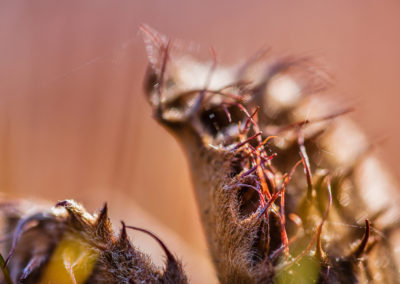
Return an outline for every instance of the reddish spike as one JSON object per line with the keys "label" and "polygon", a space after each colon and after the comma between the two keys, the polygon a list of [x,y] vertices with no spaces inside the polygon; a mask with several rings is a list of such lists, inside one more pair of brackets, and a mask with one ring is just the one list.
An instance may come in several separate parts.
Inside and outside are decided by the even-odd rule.
{"label": "reddish spike", "polygon": [[328,206],[324,214],[323,218],[321,222],[318,226],[316,232],[313,237],[312,239],[304,251],[297,256],[294,260],[288,263],[283,264],[277,267],[277,270],[286,269],[296,263],[309,252],[317,239],[319,234],[321,233],[322,227],[324,224],[328,216],[332,203],[332,197],[331,190],[330,179],[328,176],[327,180],[327,184],[329,197],[329,201]]}
{"label": "reddish spike", "polygon": [[281,252],[285,250],[286,247],[288,247],[297,240],[300,235],[298,230],[295,236],[294,236],[290,239],[289,239],[287,244],[282,244],[282,246],[274,251],[269,257],[270,260],[273,261],[279,256]]}
{"label": "reddish spike", "polygon": [[256,171],[257,167],[258,166],[255,166],[253,167],[247,171],[242,174],[241,177],[242,178],[249,175],[255,171]]}
{"label": "reddish spike", "polygon": [[282,244],[285,246],[284,251],[286,258],[290,257],[289,256],[289,252],[288,239],[287,233],[285,227],[285,209],[284,211],[285,203],[285,197],[284,199],[285,193],[285,188],[283,188],[281,192],[280,207],[281,211],[280,215],[281,227],[281,234]]}
{"label": "reddish spike", "polygon": [[266,144],[269,140],[276,138],[278,137],[276,136],[268,136],[261,144],[262,146]]}
{"label": "reddish spike", "polygon": [[275,194],[277,192],[276,185],[273,174],[268,169],[264,169],[263,174],[264,172],[264,177],[267,184],[267,186],[270,192],[272,192],[272,194]]}
{"label": "reddish spike", "polygon": [[213,96],[218,95],[231,99],[235,102],[233,103],[224,102],[224,104],[232,105],[236,105],[237,102],[241,102],[244,98],[242,96],[232,93],[223,92],[223,90],[227,88],[232,87],[232,85],[228,85],[218,90],[212,90],[208,89],[204,90],[205,89],[197,90],[196,89],[189,91],[180,94],[180,97],[194,94],[200,92],[205,91],[205,93],[209,95],[205,98],[203,102],[208,102]]}
{"label": "reddish spike", "polygon": [[[241,104],[237,104],[237,105],[245,114],[251,122],[253,125],[255,132],[259,133],[260,132],[261,132],[259,127],[255,120],[254,121],[254,117],[249,115],[249,114],[245,107]],[[257,108],[253,114],[255,116],[257,114],[258,110]],[[261,137],[259,137],[258,142],[261,142]]]}
{"label": "reddish spike", "polygon": [[260,180],[261,186],[263,191],[266,195],[268,200],[271,199],[271,195],[265,178],[263,169],[261,165],[261,158],[259,157],[258,156],[256,160],[257,162],[257,174]]}
{"label": "reddish spike", "polygon": [[349,113],[354,111],[354,109],[352,108],[348,108],[331,114],[323,117],[312,119],[314,120],[305,120],[297,122],[292,123],[281,127],[275,131],[273,133],[278,134],[289,130],[296,129],[300,129],[301,127],[315,123],[321,122],[333,119],[338,117]]}
{"label": "reddish spike", "polygon": [[277,153],[273,153],[272,155],[266,157],[266,158],[262,157],[260,158],[264,161],[262,162],[267,162],[271,160],[277,156]]}
{"label": "reddish spike", "polygon": [[261,132],[259,132],[254,135],[250,137],[244,141],[236,145],[233,149],[234,150],[236,150],[240,148],[251,141],[252,140],[256,138],[261,135]]}
{"label": "reddish spike", "polygon": [[[257,114],[260,108],[260,107],[257,106],[255,110],[252,114],[252,115],[247,117],[246,124],[245,122],[244,128],[241,133],[243,133],[247,130],[248,131],[250,124],[250,123],[253,119],[253,123],[255,123],[254,120],[255,115]],[[246,115],[248,114],[247,112]]]}
{"label": "reddish spike", "polygon": [[280,207],[281,213],[280,211],[281,231],[281,237],[283,245],[283,249],[286,257],[287,259],[289,256],[289,242],[287,234],[285,227],[286,222],[285,213],[285,193],[286,187],[299,164],[302,162],[298,161],[292,168],[289,174],[284,180],[280,196],[281,198],[280,203]]}
{"label": "reddish spike", "polygon": [[280,207],[281,213],[280,211],[281,231],[281,237],[283,245],[283,249],[286,257],[287,259],[289,256],[289,242],[287,234],[285,227],[286,222],[285,215],[285,193],[286,187],[290,180],[295,170],[301,162],[302,161],[298,161],[293,167],[290,172],[290,173],[284,180],[280,196]]}
{"label": "reddish spike", "polygon": [[268,201],[269,202],[265,204],[261,211],[260,210],[259,217],[260,217],[265,213],[266,213],[266,217],[268,217],[268,209],[272,206],[275,201],[279,196],[279,193],[281,192],[279,192],[277,193],[271,197]]}
{"label": "reddish spike", "polygon": [[[248,118],[252,120],[252,118],[245,107],[241,104],[237,104],[237,105],[245,114]],[[254,124],[254,121],[253,122]]]}
{"label": "reddish spike", "polygon": [[[271,261],[273,261],[279,256],[281,252],[285,250],[286,248],[287,247],[298,239],[300,235],[301,230],[298,230],[295,235],[291,238],[290,238],[286,244],[282,244],[282,246],[273,252],[272,253],[269,257]],[[290,213],[288,216],[291,221],[292,221],[299,227],[304,231],[304,228],[302,227],[303,223],[300,217],[297,215],[293,213]]]}
{"label": "reddish spike", "polygon": [[286,188],[286,187],[290,181],[294,173],[297,168],[302,162],[302,160],[299,160],[291,169],[291,170],[287,176],[287,173],[285,179],[284,177],[284,181],[282,187],[282,188]]}
{"label": "reddish spike", "polygon": [[308,120],[303,120],[305,121],[296,122],[280,127],[274,131],[272,132],[276,135],[289,130],[298,129],[307,124],[311,122]]}
{"label": "reddish spike", "polygon": [[222,104],[223,109],[226,115],[227,115],[228,121],[230,124],[232,121],[231,115],[227,108],[226,104]]}
{"label": "reddish spike", "polygon": [[291,179],[294,173],[297,168],[302,162],[302,160],[299,160],[292,168],[288,176],[288,180],[286,184],[287,186],[287,184]]}
{"label": "reddish spike", "polygon": [[320,122],[333,119],[338,117],[349,113],[354,111],[354,108],[348,108],[339,111],[335,113],[333,113],[324,117],[319,118],[311,120],[310,123],[313,123]]}

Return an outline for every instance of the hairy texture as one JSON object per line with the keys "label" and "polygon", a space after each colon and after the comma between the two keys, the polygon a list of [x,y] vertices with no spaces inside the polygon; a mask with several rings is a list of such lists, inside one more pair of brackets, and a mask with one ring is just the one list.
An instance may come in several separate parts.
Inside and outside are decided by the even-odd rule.
{"label": "hairy texture", "polygon": [[145,87],[155,118],[175,136],[182,146],[189,161],[197,200],[211,255],[221,283],[399,283],[399,262],[394,253],[399,240],[396,236],[399,225],[399,194],[393,181],[372,153],[370,143],[350,119],[345,116],[349,109],[343,109],[326,97],[318,94],[329,86],[329,78],[308,58],[287,57],[263,60],[260,53],[232,68],[218,66],[215,56],[211,62],[202,63],[183,53],[178,45],[144,25],[142,30],[150,62]]}
{"label": "hairy texture", "polygon": [[[107,206],[105,205],[98,215],[91,215],[79,204],[71,200],[67,200],[58,203],[55,208],[49,209],[30,210],[29,214],[24,212],[23,206],[16,204],[3,204],[2,209],[8,229],[11,234],[6,243],[5,248],[8,253],[6,264],[14,283],[88,283],[184,283],[188,282],[181,265],[162,242],[153,234],[143,229],[127,226],[123,223],[119,235],[113,232],[107,213]],[[149,257],[139,251],[133,246],[128,238],[126,228],[143,231],[153,237],[162,247],[166,254],[166,268],[162,271],[153,265]]]}

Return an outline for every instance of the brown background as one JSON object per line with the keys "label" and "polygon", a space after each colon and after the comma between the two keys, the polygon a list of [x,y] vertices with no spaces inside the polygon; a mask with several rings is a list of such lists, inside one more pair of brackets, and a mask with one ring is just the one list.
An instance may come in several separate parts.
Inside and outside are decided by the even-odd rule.
{"label": "brown background", "polygon": [[[214,46],[221,61],[232,62],[252,54],[262,46],[271,47],[274,54],[312,54],[324,60],[335,80],[335,86],[332,93],[345,103],[356,107],[356,112],[352,115],[366,131],[372,141],[388,138],[380,148],[382,156],[398,178],[400,166],[398,114],[400,87],[400,2],[396,1],[171,1],[103,1],[37,1],[0,1],[0,190],[12,196],[52,200],[74,198],[84,203],[89,210],[96,210],[106,200],[110,203],[111,215],[115,220],[124,219],[127,223],[152,229],[167,241],[184,261],[194,282],[216,281],[211,274],[209,265],[202,260],[206,250],[191,189],[190,180],[183,155],[172,137],[152,120],[150,109],[144,100],[142,82],[147,60],[138,29],[140,24],[146,23],[171,36],[195,42],[204,47]],[[203,261],[204,269],[196,265],[197,261]]]}

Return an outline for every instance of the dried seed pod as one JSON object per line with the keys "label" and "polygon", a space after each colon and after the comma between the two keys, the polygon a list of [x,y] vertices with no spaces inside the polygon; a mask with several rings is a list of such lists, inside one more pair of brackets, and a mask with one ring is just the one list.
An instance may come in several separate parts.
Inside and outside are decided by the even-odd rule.
{"label": "dried seed pod", "polygon": [[[8,254],[6,261],[6,266],[14,283],[166,283],[187,283],[187,279],[180,264],[163,243],[153,234],[145,230],[127,226],[123,223],[119,235],[113,232],[107,213],[107,205],[105,205],[98,215],[91,215],[79,204],[71,200],[65,200],[57,204],[54,208],[48,209],[30,210],[24,213],[25,210],[17,210],[22,206],[7,204],[3,204],[2,208],[6,217],[5,222],[11,234],[6,243],[6,250]],[[131,243],[126,232],[127,228],[138,229],[148,234],[157,240],[165,251],[167,258],[166,266],[164,272],[154,266],[148,256],[137,250]]]}
{"label": "dried seed pod", "polygon": [[[393,250],[399,240],[395,233],[399,227],[399,195],[396,185],[371,152],[369,142],[352,121],[345,116],[349,109],[344,109],[319,93],[329,85],[329,78],[318,70],[310,58],[285,57],[267,61],[255,56],[241,65],[230,68],[218,66],[214,56],[211,62],[202,63],[183,53],[171,40],[144,25],[142,29],[150,63],[146,79],[146,91],[156,119],[174,135],[185,150],[189,162],[199,208],[211,255],[221,283],[356,283],[360,282],[398,283],[400,263]],[[305,171],[297,170],[301,165]]]}

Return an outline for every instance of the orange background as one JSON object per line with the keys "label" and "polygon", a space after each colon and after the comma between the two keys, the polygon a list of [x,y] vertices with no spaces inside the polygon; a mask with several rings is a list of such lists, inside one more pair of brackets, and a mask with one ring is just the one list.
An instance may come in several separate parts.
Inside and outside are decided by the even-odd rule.
{"label": "orange background", "polygon": [[[185,255],[189,251],[203,259],[206,251],[184,157],[173,138],[152,120],[151,111],[144,98],[142,84],[147,61],[143,44],[138,31],[140,24],[145,23],[172,37],[197,43],[205,49],[214,46],[220,61],[231,62],[251,55],[262,47],[271,47],[274,54],[311,54],[323,59],[335,80],[335,88],[330,92],[345,104],[356,107],[356,112],[350,115],[365,129],[372,142],[388,137],[380,148],[382,156],[398,178],[400,167],[400,135],[397,118],[400,92],[400,2],[396,1],[180,1],[143,1],[66,1],[31,1],[0,1],[0,191],[17,197],[56,200],[72,198],[84,203],[89,210],[96,210],[105,201],[110,202],[110,214],[117,222],[123,218],[127,223],[148,228],[168,240],[173,236],[170,246],[183,259],[194,282],[215,281],[211,273],[199,273],[210,269],[209,264],[204,264],[204,270],[195,270],[197,258]],[[189,249],[182,250],[181,245]]]}

